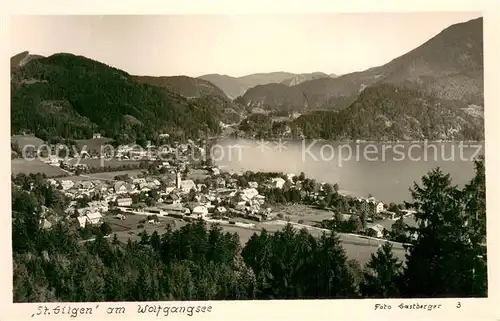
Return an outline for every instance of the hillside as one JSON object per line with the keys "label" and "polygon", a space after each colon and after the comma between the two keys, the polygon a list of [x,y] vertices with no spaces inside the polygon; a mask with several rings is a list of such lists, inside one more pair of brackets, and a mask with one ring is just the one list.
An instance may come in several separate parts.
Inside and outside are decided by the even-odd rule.
{"label": "hillside", "polygon": [[326,74],[318,72],[307,74],[296,74],[285,72],[272,72],[270,73],[260,73],[252,74],[240,77],[233,77],[225,75],[213,74],[205,75],[198,77],[201,79],[207,80],[223,90],[227,95],[229,97],[233,99],[242,95],[250,88],[261,85],[270,84],[283,83],[289,86],[305,81],[322,77],[329,77]]}
{"label": "hillside", "polygon": [[226,94],[219,88],[210,82],[206,80],[198,78],[193,78],[186,76],[153,77],[147,76],[133,76],[138,82],[152,85],[166,88],[187,98],[193,98],[211,95],[221,96],[227,98]]}
{"label": "hillside", "polygon": [[381,84],[365,89],[351,106],[338,112],[330,111],[320,111],[303,115],[295,120],[295,125],[302,129],[303,134],[307,137],[319,137],[330,139],[392,140],[484,140],[484,121],[481,108],[477,107],[479,113],[471,113],[467,105],[440,99],[419,90],[407,87],[398,87],[388,84]]}
{"label": "hillside", "polygon": [[27,64],[29,61],[37,59],[43,58],[43,56],[37,55],[30,55],[29,51],[25,51],[18,54],[17,54],[10,59],[11,71],[17,70],[19,68]]}
{"label": "hillside", "polygon": [[[339,99],[342,101],[355,99],[366,87],[377,84],[386,83],[405,86],[419,89],[443,99],[462,101],[470,104],[483,105],[483,46],[482,17],[463,23],[456,24],[447,28],[434,37],[415,49],[397,58],[382,66],[333,78],[323,78],[306,81],[292,87],[291,95],[297,96],[300,91],[306,98],[308,108],[340,108],[336,104]],[[274,96],[267,87],[259,87],[260,92],[269,94],[269,99],[258,93],[253,93],[251,97],[244,97],[247,104],[253,104],[253,96],[257,96],[266,105],[274,104],[278,107],[284,103],[276,100]],[[287,96],[282,99],[288,100]],[[305,104],[301,107],[306,108]]]}
{"label": "hillside", "polygon": [[206,131],[219,132],[220,111],[217,107],[190,101],[178,94],[163,88],[137,82],[135,78],[123,71],[84,57],[60,52],[49,57],[34,60],[11,73],[11,134],[30,132],[43,139],[58,137],[78,139],[91,137],[92,133],[97,130],[105,136],[128,142],[157,136],[161,133],[168,133],[185,137],[195,137]]}
{"label": "hillside", "polygon": [[259,85],[249,89],[247,91],[241,98],[244,103],[247,107],[254,108],[284,110],[292,109],[293,110],[297,109],[301,106],[307,105],[306,97],[298,90],[294,87],[290,87],[284,84],[273,83],[275,84]]}
{"label": "hillside", "polygon": [[315,73],[304,74],[300,74],[293,77],[285,80],[280,83],[288,86],[292,86],[297,85],[306,81],[315,80],[313,79],[329,78],[330,76],[324,73],[320,72],[313,72]]}

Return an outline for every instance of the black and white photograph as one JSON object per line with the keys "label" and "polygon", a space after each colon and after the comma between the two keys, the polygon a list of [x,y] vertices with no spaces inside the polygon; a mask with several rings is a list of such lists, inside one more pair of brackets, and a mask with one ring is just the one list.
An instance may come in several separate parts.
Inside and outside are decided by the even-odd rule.
{"label": "black and white photograph", "polygon": [[[25,318],[64,314],[72,318],[98,308],[75,308],[75,303],[135,302],[134,312],[155,317],[210,314],[212,301],[374,299],[371,311],[388,309],[385,299],[399,299],[392,309],[438,310],[442,306],[428,300],[456,298],[447,304],[458,313],[467,298],[489,298],[487,241],[483,14],[479,11],[417,11],[408,12],[345,12],[289,14],[10,15],[10,96],[12,299],[14,303],[36,303]],[[174,302],[189,301],[191,306],[164,308],[147,302]]]}

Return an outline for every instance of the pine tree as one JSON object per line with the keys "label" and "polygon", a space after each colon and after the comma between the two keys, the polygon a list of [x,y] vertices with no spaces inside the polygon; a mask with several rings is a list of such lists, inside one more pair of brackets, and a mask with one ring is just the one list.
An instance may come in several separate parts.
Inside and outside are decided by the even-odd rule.
{"label": "pine tree", "polygon": [[360,285],[360,290],[363,296],[373,298],[395,298],[400,296],[398,283],[400,276],[402,264],[393,254],[392,249],[392,245],[390,242],[386,242],[376,253],[371,255],[371,259],[366,266],[363,275],[363,280]]}
{"label": "pine tree", "polygon": [[469,254],[472,261],[472,276],[471,295],[476,296],[487,296],[487,263],[486,240],[486,193],[484,157],[479,157],[475,162],[475,166],[476,174],[469,184],[465,185],[463,196],[465,204],[466,225],[470,241],[471,250]]}
{"label": "pine tree", "polygon": [[415,184],[411,190],[413,199],[412,207],[418,211],[415,216],[419,227],[413,230],[416,234],[416,238],[408,248],[407,263],[404,273],[404,286],[402,290],[403,296],[414,297],[465,297],[478,295],[476,272],[481,266],[480,259],[471,238],[470,229],[467,222],[470,220],[467,207],[464,203],[466,193],[451,185],[451,179],[449,174],[444,174],[438,167],[422,178],[422,186]]}
{"label": "pine tree", "polygon": [[319,239],[317,249],[312,253],[309,272],[312,279],[306,292],[308,298],[326,299],[339,298],[351,298],[356,296],[356,286],[354,281],[354,277],[347,263],[347,257],[338,237],[333,231],[328,234],[323,234]]}

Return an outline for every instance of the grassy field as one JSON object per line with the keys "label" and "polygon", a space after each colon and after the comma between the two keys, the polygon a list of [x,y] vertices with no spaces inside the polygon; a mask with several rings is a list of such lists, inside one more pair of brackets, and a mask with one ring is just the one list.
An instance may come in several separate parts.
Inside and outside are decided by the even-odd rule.
{"label": "grassy field", "polygon": [[[348,259],[356,259],[363,267],[370,259],[372,254],[374,254],[378,249],[379,245],[383,245],[384,241],[362,239],[345,235],[340,235],[341,243],[346,252]],[[226,232],[237,233],[240,239],[240,243],[243,247],[247,242],[254,233],[259,233],[264,228],[271,233],[282,229],[285,225],[280,225],[269,222],[257,224],[256,229],[251,229],[234,226],[222,226],[222,229]],[[404,261],[405,257],[405,250],[400,246],[394,246],[393,251],[396,257]],[[317,237],[321,236],[322,231],[316,230],[308,230],[313,236]]]}
{"label": "grassy field", "polygon": [[17,144],[21,150],[22,150],[24,146],[29,145],[37,146],[36,147],[37,149],[39,145],[44,144],[43,140],[34,136],[26,135],[15,135],[11,137],[11,142],[13,143],[17,143]]}
{"label": "grassy field", "polygon": [[322,220],[329,219],[333,217],[333,213],[327,210],[319,209],[307,205],[297,204],[292,205],[279,205],[272,208],[273,214],[281,214],[285,217],[289,217],[291,221],[296,223],[300,220],[307,224],[312,224],[317,222],[321,222]]}
{"label": "grassy field", "polygon": [[[136,166],[139,165],[140,161],[134,160],[122,160],[114,159],[110,160],[102,159],[95,159],[85,158],[87,159],[83,159],[79,160],[79,163],[82,164],[89,165],[87,166],[94,168],[107,167],[111,167],[111,168],[115,167],[117,168],[124,165],[132,165]],[[78,160],[74,159],[70,161],[71,164],[75,164]]]}
{"label": "grassy field", "polygon": [[[105,221],[109,223],[113,231],[117,236],[120,241],[125,242],[129,239],[135,240],[139,239],[138,233],[146,231],[150,234],[156,231],[161,235],[166,231],[168,224],[171,224],[173,229],[178,229],[187,224],[187,223],[179,219],[167,218],[160,218],[160,224],[156,225],[146,223],[142,223],[143,227],[138,228],[139,222],[148,218],[142,215],[126,214],[125,220],[120,220],[110,216],[105,217]],[[385,241],[381,240],[372,240],[344,234],[339,234],[341,243],[346,252],[348,259],[355,259],[363,266],[369,261],[371,257]],[[232,225],[222,225],[223,232],[236,233],[239,237],[240,243],[243,247],[254,233],[260,233],[263,228],[270,232],[275,232],[282,229],[285,225],[272,222],[265,222],[261,223],[256,223],[256,228],[245,228]],[[401,246],[394,246],[393,251],[396,257],[404,261],[405,251]],[[316,229],[309,229],[309,233],[315,237],[320,237],[323,231]]]}
{"label": "grassy field", "polygon": [[[128,239],[137,240],[141,237],[137,235],[144,231],[146,231],[149,235],[155,231],[160,235],[164,234],[167,230],[167,226],[171,225],[174,230],[186,225],[186,222],[176,219],[159,217],[160,222],[159,224],[139,223],[143,220],[147,220],[147,216],[143,215],[137,215],[126,213],[124,221],[111,216],[107,216],[103,219],[112,227],[112,234],[116,234],[118,239],[125,243]],[[143,228],[138,228],[139,224],[143,224]]]}
{"label": "grassy field", "polygon": [[44,163],[38,160],[29,161],[21,158],[17,159],[11,159],[11,172],[14,176],[20,173],[28,174],[43,173],[47,175],[48,177],[52,177],[62,175],[66,175],[66,172],[61,169],[57,166],[52,166]]}
{"label": "grassy field", "polygon": [[115,176],[128,174],[131,177],[135,177],[139,174],[142,173],[142,170],[130,170],[128,171],[104,172],[102,173],[87,174],[83,176],[70,176],[62,178],[59,179],[62,180],[83,181],[94,180],[114,180]]}

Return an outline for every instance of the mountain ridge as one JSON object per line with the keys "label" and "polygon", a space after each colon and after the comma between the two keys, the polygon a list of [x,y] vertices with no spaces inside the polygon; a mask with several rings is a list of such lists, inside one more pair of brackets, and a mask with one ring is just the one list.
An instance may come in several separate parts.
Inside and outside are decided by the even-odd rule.
{"label": "mountain ridge", "polygon": [[[307,108],[336,108],[328,102],[339,100],[351,99],[356,96],[365,88],[372,85],[383,83],[410,86],[421,89],[445,99],[465,101],[478,105],[483,105],[483,50],[482,17],[449,26],[423,44],[401,56],[394,59],[384,65],[370,68],[366,70],[347,74],[334,78],[323,78],[306,81],[292,87],[291,95],[296,96],[301,93],[307,98]],[[262,99],[262,95],[253,91],[248,91],[242,97],[246,105],[260,104],[269,105],[275,103],[273,95],[268,101]],[[306,108],[306,105],[298,105],[294,108]],[[263,91],[267,91],[267,88],[259,87]],[[278,102],[278,108],[282,103]]]}
{"label": "mountain ridge", "polygon": [[138,82],[166,88],[176,92],[187,98],[197,98],[208,95],[217,95],[226,98],[228,98],[225,92],[209,81],[199,78],[194,78],[183,75],[179,75],[177,76],[162,76],[158,77],[146,76],[133,76]]}
{"label": "mountain ridge", "polygon": [[276,71],[278,72],[256,73],[239,77],[235,77],[227,75],[217,74],[208,74],[197,77],[209,81],[224,91],[228,97],[234,99],[244,94],[249,89],[256,86],[261,85],[278,83],[282,83],[289,85],[312,79],[315,79],[320,75],[324,77],[328,77],[330,76],[322,72],[304,73],[298,74],[281,71]]}
{"label": "mountain ridge", "polygon": [[29,132],[45,140],[58,138],[74,139],[89,138],[97,130],[106,136],[121,142],[145,142],[146,138],[153,140],[165,132],[175,137],[200,137],[208,131],[216,134],[220,129],[221,115],[233,106],[214,99],[189,99],[169,89],[139,82],[131,75],[124,71],[86,57],[65,53],[58,53],[51,56],[34,60],[11,72],[11,134]]}

